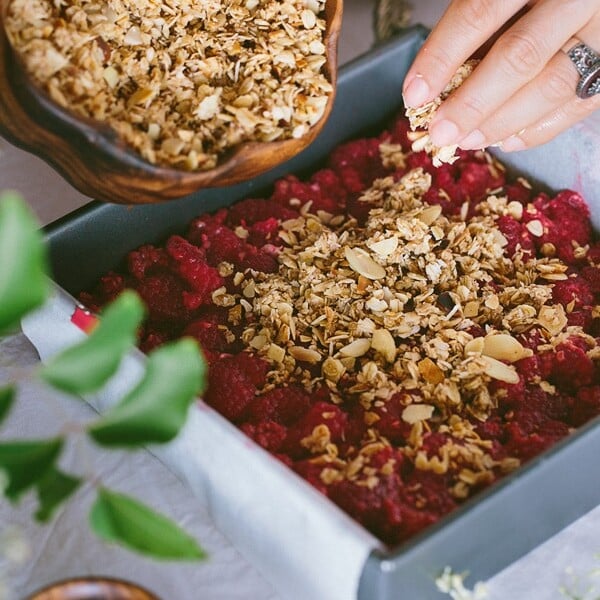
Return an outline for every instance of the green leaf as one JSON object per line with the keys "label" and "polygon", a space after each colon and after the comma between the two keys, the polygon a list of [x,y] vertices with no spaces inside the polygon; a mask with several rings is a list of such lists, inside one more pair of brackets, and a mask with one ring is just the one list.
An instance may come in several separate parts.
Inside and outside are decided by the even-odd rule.
{"label": "green leaf", "polygon": [[206,558],[206,554],[198,545],[196,541],[165,516],[155,512],[148,507],[129,497],[100,487],[97,499],[90,512],[90,522],[92,530],[103,540],[117,543],[142,554],[162,559],[195,560]]}
{"label": "green leaf", "polygon": [[41,376],[54,387],[72,394],[82,394],[99,390],[117,370],[123,356],[135,343],[137,329],[144,316],[144,305],[135,292],[125,291],[112,303],[107,307],[101,318],[98,326],[86,340],[68,348],[49,362],[41,371]]}
{"label": "green leaf", "polygon": [[89,433],[99,443],[105,446],[125,446],[134,447],[149,443],[162,443],[172,440],[177,434],[185,422],[189,407],[202,389],[206,376],[206,364],[195,341],[188,338],[164,346],[156,350],[149,355],[145,374],[141,382],[118,404],[101,419],[90,427]]}
{"label": "green leaf", "polygon": [[16,391],[14,386],[10,385],[9,386],[1,387],[0,390],[0,423],[6,418],[11,408],[14,401]]}
{"label": "green leaf", "polygon": [[0,469],[4,470],[8,477],[8,485],[5,491],[6,496],[12,500],[16,500],[21,493],[41,479],[53,464],[61,451],[63,442],[59,439],[45,441],[19,441],[0,443]]}
{"label": "green leaf", "polygon": [[52,467],[46,471],[44,477],[37,483],[37,492],[39,500],[39,507],[35,515],[36,519],[41,522],[46,522],[51,518],[55,511],[80,485],[82,480],[63,473],[54,467]]}
{"label": "green leaf", "polygon": [[46,275],[49,271],[47,257],[42,234],[39,230],[39,226],[33,214],[19,195],[13,192],[4,192],[0,198],[0,333],[16,325],[21,317],[43,303],[48,293],[49,283]]}

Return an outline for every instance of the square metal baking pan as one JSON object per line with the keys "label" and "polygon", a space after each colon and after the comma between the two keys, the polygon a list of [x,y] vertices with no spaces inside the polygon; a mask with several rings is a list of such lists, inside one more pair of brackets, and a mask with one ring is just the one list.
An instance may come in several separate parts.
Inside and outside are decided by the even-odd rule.
{"label": "square metal baking pan", "polygon": [[[476,497],[402,546],[389,551],[377,551],[371,555],[363,570],[359,593],[360,600],[410,600],[448,597],[437,593],[433,580],[447,564],[458,572],[469,571],[469,582],[488,578],[600,503],[600,476],[597,465],[600,454],[600,428],[596,420]],[[333,148],[341,142],[374,130],[400,110],[402,80],[427,31],[417,27],[341,68],[336,104],[331,118],[315,143],[290,162],[249,182],[226,189],[207,190],[171,204],[127,207],[92,203],[48,226],[46,232],[50,247],[54,275],[58,284],[74,295],[94,282],[103,273],[119,264],[130,250],[144,243],[157,242],[174,232],[182,231],[193,217],[250,196],[261,197],[276,179],[287,173],[307,173],[318,167]],[[530,176],[542,186],[550,188],[569,187],[574,180],[587,187],[581,173],[589,171],[579,158],[566,165],[555,160],[557,156],[564,156],[566,141],[561,144],[511,157],[509,168]],[[588,198],[597,224],[600,213],[600,199],[597,186],[591,186],[587,186],[597,194]]]}

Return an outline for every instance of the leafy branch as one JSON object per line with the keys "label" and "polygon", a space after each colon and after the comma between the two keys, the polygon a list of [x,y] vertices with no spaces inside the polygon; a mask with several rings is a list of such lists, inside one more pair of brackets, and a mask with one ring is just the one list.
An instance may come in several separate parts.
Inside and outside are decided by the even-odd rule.
{"label": "leafy branch", "polygon": [[[90,440],[107,449],[120,448],[134,450],[150,443],[165,443],[174,439],[185,423],[190,406],[204,389],[206,378],[206,366],[196,341],[184,339],[157,349],[148,356],[145,372],[140,382],[104,415],[86,425],[84,433]],[[100,390],[117,371],[125,354],[133,347],[145,312],[143,304],[134,292],[125,292],[104,310],[95,329],[85,340],[64,350],[37,371],[37,376],[50,387],[75,397]],[[16,193],[3,193],[0,198],[0,334],[5,334],[17,327],[21,318],[45,302],[49,292],[47,251],[37,221],[21,198]],[[155,558],[197,560],[207,556],[197,542],[172,521],[132,498],[100,486],[89,516],[90,528],[102,539]],[[6,476],[5,496],[12,502],[18,502],[25,493],[34,491],[39,499],[35,518],[41,522],[49,521],[61,505],[75,494],[83,483],[81,478],[62,471],[58,466],[67,438],[67,432],[50,439],[0,441],[0,472]],[[13,382],[0,388],[0,424],[4,421],[17,400],[17,385]]]}

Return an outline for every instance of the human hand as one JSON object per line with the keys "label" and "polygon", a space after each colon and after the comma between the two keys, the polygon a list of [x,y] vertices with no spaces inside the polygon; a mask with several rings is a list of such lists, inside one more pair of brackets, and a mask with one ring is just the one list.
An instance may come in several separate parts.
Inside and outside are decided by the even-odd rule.
{"label": "human hand", "polygon": [[[576,89],[581,76],[567,53],[579,40],[600,54],[600,0],[469,0],[452,0],[445,14],[434,29],[416,58],[405,80],[403,93],[406,107],[416,107],[436,98],[461,64],[502,31],[468,80],[441,105],[429,128],[432,142],[439,147],[457,144],[464,149],[476,149],[499,143],[504,151],[517,151],[542,144],[600,108],[600,93],[584,99],[576,97]],[[600,92],[600,56],[594,81]]]}

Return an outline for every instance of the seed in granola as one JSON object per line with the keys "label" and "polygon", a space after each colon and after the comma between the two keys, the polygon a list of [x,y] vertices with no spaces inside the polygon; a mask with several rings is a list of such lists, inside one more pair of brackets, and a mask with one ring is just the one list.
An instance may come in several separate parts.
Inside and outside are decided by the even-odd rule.
{"label": "seed in granola", "polygon": [[352,248],[347,245],[344,249],[344,254],[347,261],[352,270],[366,278],[372,280],[376,280],[384,278],[386,274],[385,268],[376,262],[363,250],[359,248]]}

